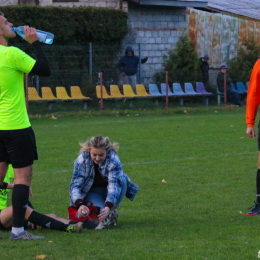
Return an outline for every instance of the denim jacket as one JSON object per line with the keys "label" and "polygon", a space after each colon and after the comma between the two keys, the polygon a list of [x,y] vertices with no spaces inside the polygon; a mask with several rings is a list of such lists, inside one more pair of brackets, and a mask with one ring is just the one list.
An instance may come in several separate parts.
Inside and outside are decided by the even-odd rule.
{"label": "denim jacket", "polygon": [[[124,173],[122,169],[122,165],[118,156],[114,151],[108,151],[106,158],[99,166],[99,171],[104,180],[108,182],[107,191],[108,189],[107,197],[105,202],[110,201],[108,202],[115,204],[121,192],[122,184],[122,179],[123,175],[126,179],[127,185],[126,197],[132,201],[137,193],[139,186],[131,182],[130,178]],[[71,200],[70,205],[75,204],[76,200],[84,198],[91,188],[94,181],[95,172],[94,167],[94,163],[91,157],[89,152],[82,152],[76,160],[74,164],[74,170],[72,175],[72,179],[70,185],[70,196]]]}

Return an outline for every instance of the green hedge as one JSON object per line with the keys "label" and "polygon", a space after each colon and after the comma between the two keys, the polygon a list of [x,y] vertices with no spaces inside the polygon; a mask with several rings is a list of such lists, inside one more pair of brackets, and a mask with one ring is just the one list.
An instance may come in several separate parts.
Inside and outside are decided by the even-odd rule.
{"label": "green hedge", "polygon": [[[0,7],[0,11],[4,13],[6,18],[16,26],[27,25],[46,31],[51,32],[55,35],[54,41],[54,45],[87,45],[88,42],[92,42],[93,44],[120,45],[128,31],[127,24],[127,13],[121,10],[117,10],[108,8],[86,7],[75,7],[71,8],[67,7],[46,7],[23,5],[19,5],[15,6],[8,6]],[[21,42],[18,36],[15,41]]]}

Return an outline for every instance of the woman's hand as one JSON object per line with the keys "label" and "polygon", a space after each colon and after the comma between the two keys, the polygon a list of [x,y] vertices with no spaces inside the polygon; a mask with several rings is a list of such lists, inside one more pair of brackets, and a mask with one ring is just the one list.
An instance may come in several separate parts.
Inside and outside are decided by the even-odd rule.
{"label": "woman's hand", "polygon": [[83,205],[81,205],[78,210],[79,211],[77,211],[80,218],[84,218],[85,217],[89,214],[89,210],[87,206]]}
{"label": "woman's hand", "polygon": [[110,212],[110,208],[108,207],[104,207],[106,208],[102,209],[102,213],[99,215],[98,216],[99,221],[101,221],[105,220],[105,219],[108,215]]}

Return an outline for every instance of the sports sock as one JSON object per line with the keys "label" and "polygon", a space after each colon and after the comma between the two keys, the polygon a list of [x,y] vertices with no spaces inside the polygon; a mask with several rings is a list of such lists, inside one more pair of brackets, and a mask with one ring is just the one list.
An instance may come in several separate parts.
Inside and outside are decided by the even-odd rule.
{"label": "sports sock", "polygon": [[79,222],[75,221],[69,221],[69,224],[77,224]]}
{"label": "sports sock", "polygon": [[29,190],[29,186],[21,184],[15,184],[13,190],[12,196],[13,216],[13,227],[18,228],[19,228],[23,227],[25,214],[28,204]]}
{"label": "sports sock", "polygon": [[18,235],[24,231],[24,227],[16,228],[17,227],[12,227],[12,231],[11,232],[16,235]]}
{"label": "sports sock", "polygon": [[256,188],[257,196],[256,194],[257,198],[257,203],[260,203],[260,169],[257,170],[256,181]]}
{"label": "sports sock", "polygon": [[66,231],[66,228],[70,225],[66,224],[65,224],[57,220],[45,215],[38,212],[34,210],[29,217],[28,220],[30,222],[37,226],[47,227],[48,228],[61,231]]}

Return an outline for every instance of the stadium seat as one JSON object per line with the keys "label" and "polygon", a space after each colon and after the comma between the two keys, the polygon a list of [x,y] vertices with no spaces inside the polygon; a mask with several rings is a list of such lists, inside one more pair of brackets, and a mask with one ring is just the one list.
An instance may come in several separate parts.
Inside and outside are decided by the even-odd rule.
{"label": "stadium seat", "polygon": [[28,101],[38,101],[43,99],[38,95],[38,93],[34,87],[28,87]]}
{"label": "stadium seat", "polygon": [[80,99],[82,100],[87,99],[91,99],[88,97],[83,96],[82,92],[81,91],[79,86],[72,86],[70,87],[71,93],[71,98],[76,99]]}
{"label": "stadium seat", "polygon": [[207,95],[213,95],[213,93],[207,92],[204,86],[203,82],[196,82],[196,92],[200,94]]}
{"label": "stadium seat", "polygon": [[184,92],[183,91],[181,87],[180,83],[173,83],[173,93],[176,95],[181,95],[185,96],[188,95]]}
{"label": "stadium seat", "polygon": [[[108,94],[105,87],[103,85],[102,90],[102,94],[104,99],[111,98],[110,94],[109,96]],[[97,87],[96,85],[96,93],[98,98],[100,99],[101,97],[101,89],[99,84]]]}
{"label": "stadium seat", "polygon": [[50,87],[43,87],[41,88],[42,94],[42,100],[56,100],[58,99],[54,96],[52,91]]}
{"label": "stadium seat", "polygon": [[[166,95],[166,83],[161,83],[161,93],[164,95]],[[168,96],[177,96],[173,93],[172,93],[169,87],[169,84],[168,87]]]}
{"label": "stadium seat", "polygon": [[65,100],[71,100],[72,98],[68,96],[67,92],[65,88],[66,87],[59,86],[57,87],[56,88],[56,94],[58,99]]}
{"label": "stadium seat", "polygon": [[185,92],[186,94],[191,95],[202,95],[199,93],[195,92],[193,87],[192,84],[193,83],[187,82],[184,84]]}
{"label": "stadium seat", "polygon": [[110,85],[110,94],[112,98],[124,98],[124,97],[121,93],[118,86],[116,85]]}
{"label": "stadium seat", "polygon": [[248,91],[249,82],[250,81],[246,82],[246,88]]}
{"label": "stadium seat", "polygon": [[136,87],[137,96],[147,97],[151,97],[154,96],[147,93],[143,84],[137,84]]}
{"label": "stadium seat", "polygon": [[160,93],[158,89],[156,84],[149,84],[149,94],[155,96],[165,96],[165,95]]}
{"label": "stadium seat", "polygon": [[239,94],[246,94],[247,93],[247,89],[245,87],[244,83],[240,82],[237,82],[237,90]]}
{"label": "stadium seat", "polygon": [[138,96],[134,93],[132,88],[131,85],[123,85],[123,92],[125,97],[135,97]]}
{"label": "stadium seat", "polygon": [[231,89],[235,89],[234,90],[236,89],[234,83],[231,83]]}

